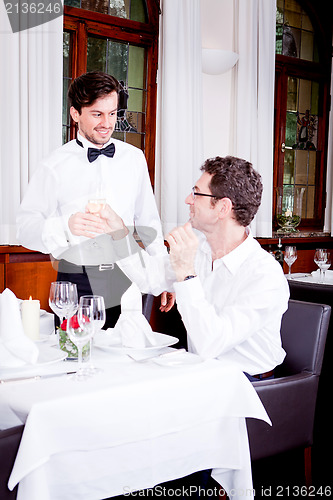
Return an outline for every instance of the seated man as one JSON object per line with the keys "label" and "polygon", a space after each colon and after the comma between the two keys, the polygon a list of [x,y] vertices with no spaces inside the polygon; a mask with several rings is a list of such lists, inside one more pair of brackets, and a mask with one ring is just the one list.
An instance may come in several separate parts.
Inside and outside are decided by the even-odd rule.
{"label": "seated man", "polygon": [[[138,250],[137,254],[123,259],[118,263],[129,278],[138,284],[142,291],[157,294],[164,290],[175,291],[178,308],[187,331],[189,350],[205,358],[214,358],[235,364],[253,380],[265,378],[272,376],[274,368],[284,360],[285,352],[281,346],[280,329],[282,316],[288,306],[289,288],[280,265],[252,236],[248,227],[257,212],[261,202],[262,184],[260,176],[247,161],[229,156],[224,158],[218,157],[206,161],[201,169],[203,173],[185,201],[190,206],[190,221],[172,231],[167,237],[170,248],[170,255],[165,257],[149,256],[146,252]],[[130,237],[122,221],[109,206],[102,214],[117,245],[123,245]]]}

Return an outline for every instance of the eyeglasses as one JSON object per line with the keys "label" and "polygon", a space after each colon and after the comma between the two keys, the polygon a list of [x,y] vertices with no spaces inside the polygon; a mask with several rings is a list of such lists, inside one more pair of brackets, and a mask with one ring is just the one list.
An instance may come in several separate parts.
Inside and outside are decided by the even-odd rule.
{"label": "eyeglasses", "polygon": [[195,196],[203,196],[215,198],[217,199],[217,197],[211,194],[208,194],[196,192],[194,186],[191,191],[192,196],[193,200],[195,200]]}

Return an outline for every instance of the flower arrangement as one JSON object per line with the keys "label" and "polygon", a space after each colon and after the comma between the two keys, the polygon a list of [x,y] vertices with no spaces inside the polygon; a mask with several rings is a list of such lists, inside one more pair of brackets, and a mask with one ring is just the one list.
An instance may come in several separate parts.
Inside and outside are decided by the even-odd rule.
{"label": "flower arrangement", "polygon": [[[59,342],[59,348],[68,354],[68,359],[78,359],[78,350],[76,346],[69,338],[67,332],[67,320],[64,320],[58,328],[57,327]],[[90,354],[90,343],[88,342],[83,348],[82,355],[84,360],[88,359]],[[79,325],[77,315],[74,315],[70,320],[72,327],[79,328]]]}

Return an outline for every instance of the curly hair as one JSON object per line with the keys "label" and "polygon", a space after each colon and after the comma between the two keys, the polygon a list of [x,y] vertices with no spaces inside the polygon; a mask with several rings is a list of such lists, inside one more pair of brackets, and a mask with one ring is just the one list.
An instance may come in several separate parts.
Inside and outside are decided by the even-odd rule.
{"label": "curly hair", "polygon": [[258,211],[261,201],[263,187],[260,174],[254,170],[252,164],[246,160],[230,156],[225,157],[217,157],[206,160],[200,170],[208,173],[212,176],[209,187],[215,198],[212,198],[212,204],[216,204],[219,199],[228,198],[232,201],[234,216],[236,221],[241,225],[245,227],[249,225]]}
{"label": "curly hair", "polygon": [[112,76],[106,73],[98,71],[92,71],[81,75],[75,79],[74,79],[69,88],[68,93],[69,104],[72,106],[81,114],[82,107],[89,106],[95,102],[99,98],[104,97],[114,91],[119,95],[120,86],[118,80]]}

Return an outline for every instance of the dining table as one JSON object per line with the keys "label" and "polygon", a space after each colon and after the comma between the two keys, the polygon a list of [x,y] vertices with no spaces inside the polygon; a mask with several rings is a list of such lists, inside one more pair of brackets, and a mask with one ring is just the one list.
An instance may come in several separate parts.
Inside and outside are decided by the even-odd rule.
{"label": "dining table", "polygon": [[312,284],[317,285],[326,285],[330,286],[333,285],[333,271],[330,270],[325,272],[325,276],[324,279],[321,278],[319,270],[317,270],[310,273],[304,273],[300,272],[296,273],[291,273],[290,277],[288,274],[286,276],[289,282],[296,282]]}
{"label": "dining table", "polygon": [[232,499],[253,498],[251,464],[246,424],[246,417],[261,419],[270,424],[270,420],[253,386],[240,369],[215,359],[204,360],[192,353],[170,347],[134,352],[127,349],[108,349],[105,343],[95,344],[92,353],[92,361],[98,372],[79,381],[71,373],[77,370],[77,361],[67,359],[60,350],[54,334],[38,342],[40,357],[36,364],[10,369],[0,368],[0,430],[24,424],[24,430],[8,485],[10,490],[18,485],[17,500],[100,500],[120,495],[130,495],[201,470],[212,469],[212,476]]}

